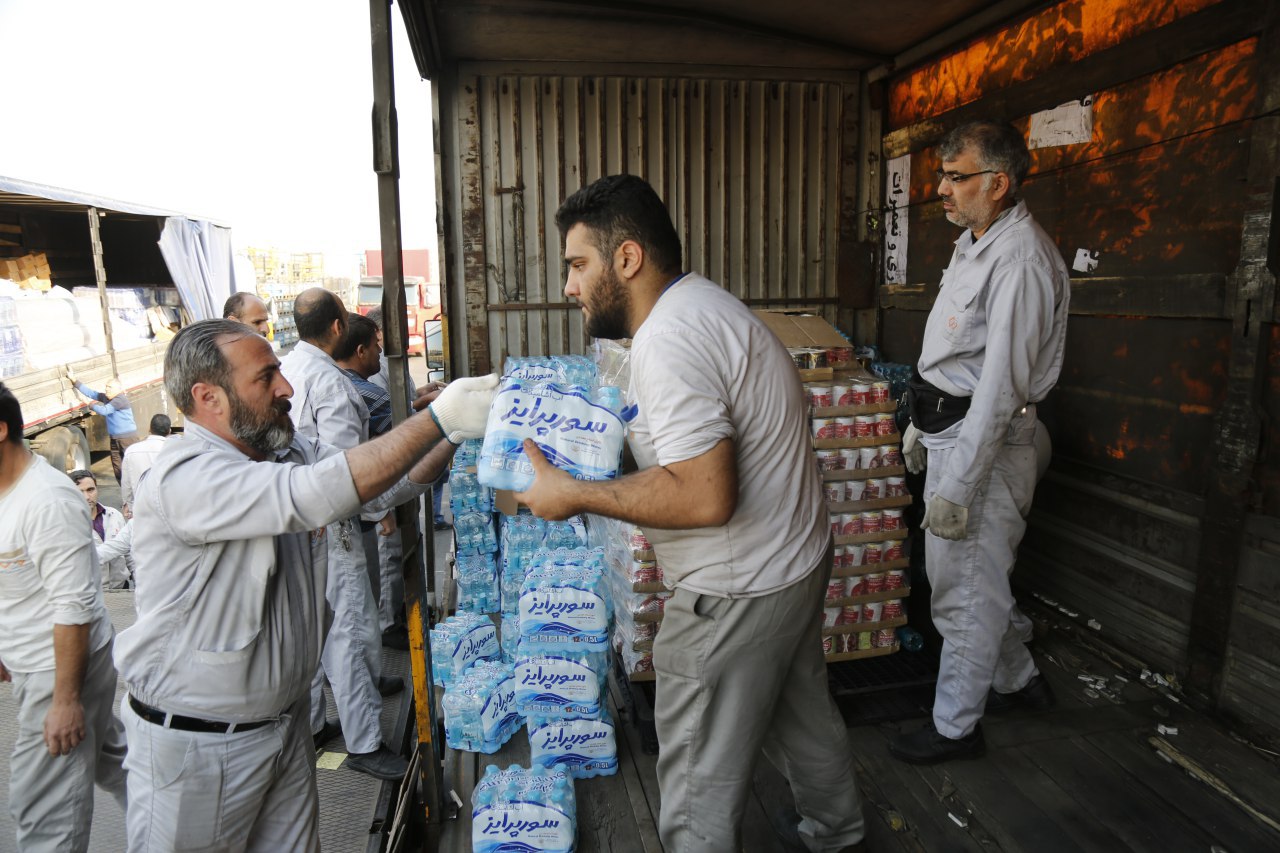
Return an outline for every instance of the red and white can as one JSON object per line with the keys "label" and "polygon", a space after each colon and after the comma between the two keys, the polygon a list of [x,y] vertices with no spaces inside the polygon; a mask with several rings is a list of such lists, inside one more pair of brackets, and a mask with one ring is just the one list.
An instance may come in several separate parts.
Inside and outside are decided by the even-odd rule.
{"label": "red and white can", "polygon": [[839,503],[845,501],[845,482],[837,481],[832,481],[823,483],[824,497],[830,503]]}
{"label": "red and white can", "polygon": [[832,635],[822,636],[822,646],[824,655],[829,655],[834,653],[836,639]]}
{"label": "red and white can", "polygon": [[846,554],[847,546],[833,546],[832,565],[834,569],[842,569],[846,567],[847,563],[847,556]]}
{"label": "red and white can", "polygon": [[872,646],[876,648],[884,648],[893,647],[896,643],[895,633],[893,629],[881,629],[873,633],[872,642]]}
{"label": "red and white can", "polygon": [[829,366],[836,367],[842,367],[846,366],[852,361],[853,355],[853,348],[849,346],[841,346],[837,347],[832,347],[827,349],[827,362]]}
{"label": "red and white can", "polygon": [[828,408],[833,405],[832,388],[830,385],[814,385],[810,387],[810,402],[814,408]]}
{"label": "red and white can", "polygon": [[850,438],[854,437],[855,429],[855,418],[852,416],[840,416],[835,419],[836,423],[836,432],[838,438]]}
{"label": "red and white can", "polygon": [[863,499],[865,481],[861,480],[848,480],[844,481],[845,491],[845,495],[844,499],[847,501],[858,501]]}
{"label": "red and white can", "polygon": [[862,605],[858,604],[849,604],[842,608],[841,620],[840,624],[859,624],[862,620]]}
{"label": "red and white can", "polygon": [[888,477],[886,480],[886,497],[893,497],[906,495],[907,491],[904,477]]}
{"label": "red and white can", "polygon": [[869,602],[862,605],[862,610],[861,623],[873,623],[882,621],[883,615],[883,602]]}
{"label": "red and white can", "polygon": [[855,437],[868,437],[875,434],[875,416],[871,415],[859,415],[854,417],[854,423]]}
{"label": "red and white can", "polygon": [[901,529],[902,523],[902,508],[887,508],[882,511],[882,530],[888,531]]}
{"label": "red and white can", "polygon": [[885,589],[898,589],[905,588],[906,584],[906,570],[902,569],[894,569],[885,572]]}
{"label": "red and white can", "polygon": [[833,383],[831,387],[832,406],[847,405],[841,401],[850,394],[850,385],[846,383],[845,384]]}
{"label": "red and white can", "polygon": [[844,579],[846,584],[845,589],[846,596],[851,597],[861,595],[865,593],[865,575],[854,575]]}
{"label": "red and white can", "polygon": [[884,607],[882,613],[883,618],[887,620],[900,617],[904,615],[904,609],[901,599],[891,599],[883,602]]}
{"label": "red and white can", "polygon": [[880,478],[870,478],[864,481],[863,492],[863,499],[867,500],[878,499],[885,497],[885,481]]}
{"label": "red and white can", "polygon": [[828,601],[835,599],[839,599],[845,597],[845,586],[843,578],[832,578],[828,584],[825,597]]}
{"label": "red and white can", "polygon": [[838,450],[824,449],[820,449],[814,452],[819,464],[819,469],[823,471],[828,471],[837,470],[843,461],[840,456]]}
{"label": "red and white can", "polygon": [[896,416],[892,413],[880,413],[875,416],[875,434],[879,436],[886,436],[895,434],[897,432],[896,425]]}
{"label": "red and white can", "polygon": [[813,418],[811,421],[812,434],[815,439],[827,439],[836,437],[836,427],[834,418]]}
{"label": "red and white can", "polygon": [[861,516],[856,513],[840,513],[841,535],[857,535],[863,532]]}
{"label": "red and white can", "polygon": [[879,448],[880,452],[881,465],[886,467],[901,465],[903,460],[898,445],[884,445]]}
{"label": "red and white can", "polygon": [[851,470],[858,467],[858,450],[855,448],[844,448],[839,451],[843,464],[843,469],[847,470]]}
{"label": "red and white can", "polygon": [[865,593],[874,593],[884,591],[886,582],[886,577],[884,572],[872,572],[863,576],[865,583]]}
{"label": "red and white can", "polygon": [[861,529],[861,533],[871,533],[882,531],[883,516],[882,512],[878,510],[868,510],[860,513]]}
{"label": "red and white can", "polygon": [[833,536],[839,536],[843,534],[841,516],[838,514],[830,514],[831,528],[831,532]]}
{"label": "red and white can", "polygon": [[835,627],[840,621],[843,610],[841,607],[827,607],[823,609],[822,623],[822,627],[826,628]]}
{"label": "red and white can", "polygon": [[883,562],[887,562],[903,558],[903,544],[902,540],[890,540],[879,544],[881,545],[881,558]]}
{"label": "red and white can", "polygon": [[865,405],[871,402],[871,385],[867,383],[853,383],[851,386],[851,396],[850,405]]}
{"label": "red and white can", "polygon": [[883,560],[883,547],[882,543],[866,543],[865,548],[863,565],[880,564]]}
{"label": "red and white can", "polygon": [[870,402],[875,403],[885,403],[889,401],[891,385],[888,381],[876,381],[871,384],[870,398]]}
{"label": "red and white can", "polygon": [[862,566],[865,558],[865,544],[852,544],[845,546],[845,563],[846,567]]}
{"label": "red and white can", "polygon": [[868,470],[880,467],[879,447],[862,447],[858,449],[858,468]]}

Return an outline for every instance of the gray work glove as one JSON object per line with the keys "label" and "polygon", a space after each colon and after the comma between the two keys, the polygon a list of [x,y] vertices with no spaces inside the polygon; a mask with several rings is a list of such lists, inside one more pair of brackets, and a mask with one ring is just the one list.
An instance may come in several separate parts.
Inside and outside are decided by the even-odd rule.
{"label": "gray work glove", "polygon": [[904,433],[902,447],[902,456],[907,470],[912,474],[919,474],[924,471],[927,465],[927,450],[920,441],[921,432],[912,423],[908,423],[907,427]]}
{"label": "gray work glove", "polygon": [[924,518],[921,523],[921,529],[929,531],[940,538],[950,540],[959,540],[967,537],[968,508],[955,504],[936,494],[927,503]]}
{"label": "gray work glove", "polygon": [[467,439],[483,437],[490,406],[500,380],[496,373],[482,377],[457,379],[446,386],[428,407],[428,411],[444,436],[455,445]]}

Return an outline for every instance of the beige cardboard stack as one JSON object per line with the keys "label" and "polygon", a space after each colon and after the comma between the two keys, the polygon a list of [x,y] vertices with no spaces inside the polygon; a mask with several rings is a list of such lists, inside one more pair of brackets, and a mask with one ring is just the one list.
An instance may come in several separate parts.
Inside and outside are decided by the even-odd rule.
{"label": "beige cardboard stack", "polygon": [[[910,594],[905,523],[898,516],[896,529],[846,533],[846,528],[835,529],[842,517],[857,516],[860,524],[864,513],[881,513],[881,525],[885,509],[898,513],[912,502],[900,479],[906,475],[901,460],[901,436],[888,417],[896,413],[896,402],[888,396],[888,383],[869,373],[862,364],[852,359],[849,344],[837,330],[820,317],[787,315],[756,311],[792,352],[806,387],[880,385],[881,397],[874,401],[840,404],[840,400],[823,400],[811,408],[811,417],[820,421],[880,417],[880,434],[814,437],[815,452],[846,451],[841,461],[825,464],[822,475],[833,525],[833,578],[824,607],[823,646],[828,662],[886,655],[899,651],[893,629],[906,623],[904,599]],[[888,460],[875,461],[872,467],[844,467],[850,456],[867,448],[893,448]],[[881,484],[878,496],[849,499],[836,487],[863,486],[869,481]],[[891,556],[876,563],[865,563],[867,552],[879,550]],[[885,495],[884,485],[891,477],[897,480],[901,494]],[[849,550],[859,551],[857,564],[846,565]],[[897,581],[902,586],[887,588],[883,585]]]}
{"label": "beige cardboard stack", "polygon": [[43,253],[34,253],[15,258],[0,258],[0,278],[10,280],[24,289],[47,291],[52,286],[50,269],[47,256]]}

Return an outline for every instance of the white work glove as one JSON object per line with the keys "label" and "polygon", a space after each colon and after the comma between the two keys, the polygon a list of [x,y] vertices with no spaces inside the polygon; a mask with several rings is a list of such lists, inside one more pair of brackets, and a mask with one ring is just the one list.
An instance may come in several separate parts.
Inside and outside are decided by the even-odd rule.
{"label": "white work glove", "polygon": [[926,506],[925,514],[921,524],[921,530],[928,530],[940,538],[950,540],[959,540],[967,537],[968,508],[955,504],[940,496],[935,494]]}
{"label": "white work glove", "polygon": [[902,456],[907,470],[912,474],[919,474],[924,471],[927,465],[927,450],[920,441],[921,432],[912,423],[908,423],[907,427],[904,433],[902,447]]}
{"label": "white work glove", "polygon": [[428,411],[444,436],[455,445],[467,439],[483,437],[490,406],[500,380],[496,373],[481,377],[458,379],[448,384],[428,407]]}

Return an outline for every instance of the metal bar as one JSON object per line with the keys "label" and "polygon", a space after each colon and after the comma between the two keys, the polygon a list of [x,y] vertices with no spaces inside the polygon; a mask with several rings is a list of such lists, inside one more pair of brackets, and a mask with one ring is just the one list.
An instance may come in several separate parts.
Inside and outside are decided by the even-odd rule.
{"label": "metal bar", "polygon": [[[408,330],[403,278],[398,176],[398,145],[394,90],[390,0],[370,0],[371,49],[374,91],[372,138],[375,172],[377,176],[383,271],[383,301],[384,339],[389,365],[389,384],[394,423],[400,423],[409,417],[410,384],[406,359]],[[417,725],[418,781],[424,800],[427,849],[436,849],[443,810],[441,765],[435,737],[437,729],[432,701],[430,647],[425,641],[431,611],[426,605],[429,586],[434,576],[433,528],[426,524],[428,547],[420,548],[421,537],[418,531],[419,499],[396,508],[405,557],[404,578]]]}
{"label": "metal bar", "polygon": [[106,349],[110,359],[112,378],[118,378],[118,370],[116,353],[113,343],[112,329],[106,287],[106,278],[99,224],[99,213],[96,207],[89,207],[87,210],[91,247],[96,283],[100,301]]}

